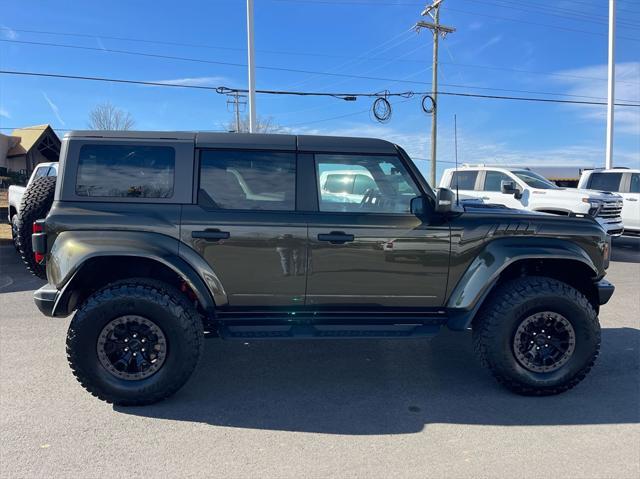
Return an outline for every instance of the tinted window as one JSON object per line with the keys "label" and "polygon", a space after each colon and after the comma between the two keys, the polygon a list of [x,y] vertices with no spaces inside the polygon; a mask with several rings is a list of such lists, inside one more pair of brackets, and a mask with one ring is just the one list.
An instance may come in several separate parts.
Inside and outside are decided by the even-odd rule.
{"label": "tinted window", "polygon": [[630,188],[629,192],[632,193],[640,193],[640,174],[636,173],[633,173],[631,177]]}
{"label": "tinted window", "polygon": [[291,153],[248,151],[209,151],[201,152],[199,204],[211,208],[257,210],[295,210],[295,154]]}
{"label": "tinted window", "polygon": [[453,173],[453,174],[450,186],[451,189],[474,190],[476,179],[479,171],[457,171]]}
{"label": "tinted window", "polygon": [[174,175],[175,167],[175,152],[173,148],[160,146],[122,145],[85,145],[81,147],[76,180],[76,195],[81,196],[104,197],[153,198],[169,198],[173,196]]}
{"label": "tinted window", "polygon": [[[410,213],[410,200],[419,195],[419,190],[399,158],[392,156],[340,155],[329,155],[319,154],[315,156],[320,195],[319,202],[319,211],[356,212],[396,213]],[[337,187],[339,178],[343,186]]]}
{"label": "tinted window", "polygon": [[619,187],[622,176],[622,173],[592,173],[589,179],[588,188],[590,189],[608,191],[615,192],[619,191]]}
{"label": "tinted window", "polygon": [[501,190],[501,181],[513,181],[512,178],[501,172],[491,171],[486,171],[483,191],[500,192]]}

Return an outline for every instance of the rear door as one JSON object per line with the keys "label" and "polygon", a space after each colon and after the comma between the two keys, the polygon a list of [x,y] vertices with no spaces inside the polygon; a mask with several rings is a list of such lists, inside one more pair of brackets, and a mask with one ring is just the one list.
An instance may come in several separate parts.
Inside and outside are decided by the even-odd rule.
{"label": "rear door", "polygon": [[452,173],[450,184],[448,188],[459,193],[460,199],[471,198],[479,198],[482,196],[481,192],[476,190],[476,182],[479,174],[479,170],[457,170]]}
{"label": "rear door", "polygon": [[[307,283],[307,304],[323,307],[351,306],[366,309],[382,307],[407,308],[435,307],[443,304],[447,278],[449,253],[449,225],[428,225],[410,212],[410,200],[423,193],[411,173],[396,155],[374,155],[320,153],[304,156],[312,163],[316,181],[317,201],[314,205],[316,211],[307,213],[309,220],[309,267]],[[333,170],[361,179],[362,187],[356,185],[343,195],[328,190],[323,181],[330,177]]]}
{"label": "rear door", "polygon": [[622,217],[625,230],[626,229],[632,229],[635,231],[640,231],[640,173],[627,173],[628,179],[627,187],[625,189],[621,194],[624,200],[623,204]]}
{"label": "rear door", "polygon": [[219,278],[227,295],[230,307],[283,306],[303,304],[305,291],[307,226],[305,219],[296,212],[296,151],[283,151],[228,149],[204,149],[199,151],[198,166],[199,173],[196,204],[183,207],[181,238],[205,259]]}

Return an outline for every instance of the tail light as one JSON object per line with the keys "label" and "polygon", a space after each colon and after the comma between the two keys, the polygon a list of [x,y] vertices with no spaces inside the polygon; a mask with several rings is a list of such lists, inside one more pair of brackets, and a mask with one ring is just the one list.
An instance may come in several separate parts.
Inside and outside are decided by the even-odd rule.
{"label": "tail light", "polygon": [[32,248],[35,262],[39,264],[43,263],[46,255],[47,243],[45,229],[45,220],[36,220],[32,225]]}

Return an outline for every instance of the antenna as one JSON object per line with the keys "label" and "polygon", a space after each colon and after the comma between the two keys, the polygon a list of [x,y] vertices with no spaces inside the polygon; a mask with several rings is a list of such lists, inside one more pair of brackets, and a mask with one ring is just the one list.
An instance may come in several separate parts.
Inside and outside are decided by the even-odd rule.
{"label": "antenna", "polygon": [[456,188],[456,205],[460,206],[459,205],[459,182],[458,165],[458,161],[457,138],[457,116],[458,115],[454,114],[454,136],[455,154]]}

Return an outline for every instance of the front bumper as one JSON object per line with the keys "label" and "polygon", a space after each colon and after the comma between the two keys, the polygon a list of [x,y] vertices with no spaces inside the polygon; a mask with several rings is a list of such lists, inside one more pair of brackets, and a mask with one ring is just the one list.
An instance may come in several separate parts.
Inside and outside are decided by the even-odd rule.
{"label": "front bumper", "polygon": [[595,284],[597,290],[598,298],[599,305],[603,305],[607,303],[613,294],[615,289],[615,286],[606,280],[602,279]]}
{"label": "front bumper", "polygon": [[54,317],[55,306],[60,295],[60,293],[54,286],[47,284],[34,292],[34,301],[39,310],[46,316],[50,317]]}

